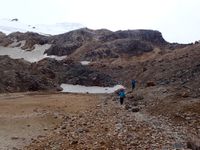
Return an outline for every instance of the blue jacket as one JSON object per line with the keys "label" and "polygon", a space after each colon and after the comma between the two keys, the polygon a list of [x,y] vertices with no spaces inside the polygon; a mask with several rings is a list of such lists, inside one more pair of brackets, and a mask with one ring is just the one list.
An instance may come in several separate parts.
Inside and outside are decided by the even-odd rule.
{"label": "blue jacket", "polygon": [[120,91],[119,94],[120,98],[125,98],[126,96],[124,91]]}
{"label": "blue jacket", "polygon": [[136,84],[136,80],[132,80],[131,82],[133,86],[134,85]]}

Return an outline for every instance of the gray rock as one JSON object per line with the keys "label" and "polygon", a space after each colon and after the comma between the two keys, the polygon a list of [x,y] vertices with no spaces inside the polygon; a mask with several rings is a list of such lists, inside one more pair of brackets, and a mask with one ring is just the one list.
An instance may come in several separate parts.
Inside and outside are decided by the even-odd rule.
{"label": "gray rock", "polygon": [[140,110],[138,107],[134,107],[130,110],[133,112],[139,112]]}

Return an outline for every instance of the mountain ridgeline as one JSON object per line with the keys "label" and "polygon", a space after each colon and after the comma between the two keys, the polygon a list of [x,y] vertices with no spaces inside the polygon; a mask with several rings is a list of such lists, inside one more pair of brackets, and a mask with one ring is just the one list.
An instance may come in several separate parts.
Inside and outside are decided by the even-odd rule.
{"label": "mountain ridgeline", "polygon": [[46,51],[47,55],[55,55],[59,56],[77,54],[77,53],[81,54],[78,59],[87,60],[91,60],[105,58],[114,58],[118,57],[123,54],[132,55],[143,54],[141,53],[152,51],[155,46],[162,47],[168,44],[163,38],[159,31],[147,30],[135,30],[119,31],[113,32],[105,29],[97,30],[92,30],[84,28],[62,34],[53,36],[45,36],[34,33],[29,32],[25,33],[15,32],[17,33],[12,33],[7,36],[0,34],[0,41],[1,45],[6,46],[15,41],[13,40],[21,41],[25,40],[26,42],[22,48],[32,50],[35,44],[51,44],[51,47]]}

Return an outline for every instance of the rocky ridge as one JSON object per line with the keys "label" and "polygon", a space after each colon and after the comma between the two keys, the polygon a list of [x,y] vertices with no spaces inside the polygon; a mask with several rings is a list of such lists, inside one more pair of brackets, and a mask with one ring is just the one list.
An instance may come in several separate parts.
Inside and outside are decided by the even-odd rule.
{"label": "rocky ridge", "polygon": [[113,32],[105,29],[97,30],[93,30],[85,28],[80,29],[68,32],[67,33],[54,36],[45,36],[34,33],[29,32],[25,33],[15,32],[17,33],[12,33],[7,36],[1,36],[0,42],[2,46],[6,46],[10,44],[16,40],[21,41],[26,40],[25,44],[22,49],[33,50],[35,44],[43,45],[44,44],[51,44],[51,47],[46,51],[47,55],[58,55],[56,56],[70,55],[74,56],[78,53],[80,53],[77,59],[88,60],[106,58],[114,58],[118,57],[122,54],[126,54],[131,55],[141,54],[144,52],[148,52],[153,50],[154,46],[162,47],[168,44],[163,38],[159,31],[147,30],[133,30],[121,31]]}

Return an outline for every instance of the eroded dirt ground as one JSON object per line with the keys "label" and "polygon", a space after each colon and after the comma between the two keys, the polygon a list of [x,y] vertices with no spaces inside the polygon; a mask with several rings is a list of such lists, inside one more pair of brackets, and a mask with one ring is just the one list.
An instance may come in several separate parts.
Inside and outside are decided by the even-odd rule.
{"label": "eroded dirt ground", "polygon": [[97,96],[93,95],[62,94],[40,93],[13,93],[11,94],[1,94],[0,97],[0,149],[5,149],[22,148],[29,143],[33,141],[33,139],[47,135],[59,126],[66,114],[74,114],[79,113],[88,109],[95,106],[98,101]]}

